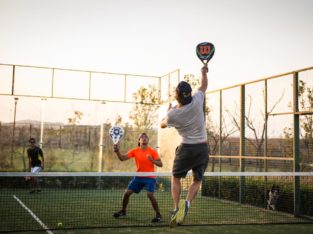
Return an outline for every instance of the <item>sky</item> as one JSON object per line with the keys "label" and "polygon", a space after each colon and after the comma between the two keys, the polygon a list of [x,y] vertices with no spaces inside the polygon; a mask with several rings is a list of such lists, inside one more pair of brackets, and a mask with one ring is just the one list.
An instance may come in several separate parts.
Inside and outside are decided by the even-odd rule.
{"label": "sky", "polygon": [[196,57],[195,48],[198,43],[206,41],[213,43],[216,48],[215,55],[209,63],[209,86],[208,90],[212,90],[312,66],[313,62],[313,0],[157,0],[153,1],[145,0],[0,0],[0,63],[77,69],[160,76],[179,68],[182,75],[187,74],[200,75],[201,61]]}
{"label": "sky", "polygon": [[[0,0],[0,64],[11,64],[50,67],[144,75],[161,76],[179,68],[181,79],[187,74],[192,74],[199,78],[202,64],[196,55],[196,45],[206,41],[215,44],[215,55],[209,63],[209,91],[313,66],[313,0],[157,0],[153,1],[145,0]],[[81,103],[75,104],[71,102],[62,105],[48,100],[46,104],[46,121],[55,121],[66,122],[75,110],[82,110],[92,117],[85,116],[85,122],[89,123],[101,121],[98,113],[103,112],[105,119],[113,119],[126,108],[113,104],[101,108],[101,104],[85,106]],[[17,119],[41,119],[40,100],[35,102],[26,98],[19,100]],[[0,121],[13,121],[14,103],[13,97],[1,97],[0,106],[1,112]],[[63,81],[63,86],[68,86],[68,93],[73,89]],[[77,76],[77,81],[75,85],[80,84]]]}

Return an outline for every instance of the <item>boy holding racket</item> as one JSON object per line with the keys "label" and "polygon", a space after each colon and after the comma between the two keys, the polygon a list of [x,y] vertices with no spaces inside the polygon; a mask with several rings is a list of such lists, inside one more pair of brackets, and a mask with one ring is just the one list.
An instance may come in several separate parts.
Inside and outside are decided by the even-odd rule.
{"label": "boy holding racket", "polygon": [[[201,184],[202,178],[207,167],[209,158],[209,148],[207,142],[207,135],[205,125],[203,106],[208,83],[207,75],[208,71],[207,63],[206,65],[205,63],[201,70],[200,86],[192,97],[192,88],[187,82],[181,81],[176,88],[175,95],[178,104],[173,107],[170,105],[166,117],[160,122],[160,128],[175,127],[182,138],[182,142],[176,149],[173,167],[172,186],[172,196],[174,207],[170,223],[170,227],[174,227],[178,224],[183,223],[185,217],[190,207],[191,202],[195,198]],[[193,181],[188,190],[186,200],[180,200],[181,192],[181,178],[184,178],[189,170],[192,170],[193,174]]]}
{"label": "boy holding racket", "polygon": [[[142,133],[139,137],[138,142],[138,147],[132,149],[127,153],[121,153],[117,144],[114,145],[114,151],[117,155],[120,161],[124,161],[134,157],[137,169],[136,172],[155,172],[154,165],[161,167],[163,166],[162,162],[156,150],[148,146],[149,139],[146,133]],[[151,203],[156,215],[151,222],[161,222],[161,216],[158,204],[156,198],[154,197],[155,185],[156,181],[155,176],[135,176],[129,183],[127,188],[123,195],[122,206],[121,210],[112,215],[116,218],[126,215],[126,209],[129,201],[129,197],[134,193],[138,193],[145,187],[147,191],[147,195]]]}

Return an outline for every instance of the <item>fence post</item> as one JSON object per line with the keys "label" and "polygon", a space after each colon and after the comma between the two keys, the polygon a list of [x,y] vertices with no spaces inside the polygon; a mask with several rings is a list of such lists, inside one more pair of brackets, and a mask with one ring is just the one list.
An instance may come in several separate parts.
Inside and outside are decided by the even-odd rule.
{"label": "fence post", "polygon": [[[299,138],[300,130],[299,117],[298,110],[299,112],[298,99],[299,92],[298,87],[298,72],[293,73],[293,111],[294,127],[293,136],[294,134],[293,141],[293,171],[295,172],[299,172],[300,170],[300,153]],[[300,214],[300,177],[295,175],[294,180],[294,215],[297,216]]]}
{"label": "fence post", "polygon": [[[245,171],[245,162],[244,158],[245,154],[245,85],[241,85],[240,90],[240,171],[243,172]],[[240,182],[239,187],[240,185],[239,198],[239,202],[241,203],[245,203],[245,178],[244,176],[240,176]]]}
{"label": "fence post", "polygon": [[[264,80],[264,121],[265,119],[264,126],[264,156],[266,157],[264,161],[264,171],[267,172],[268,170],[268,162],[267,158],[268,152],[268,85],[267,80]],[[264,190],[264,196],[266,202],[267,196],[267,191],[268,183],[267,176],[265,176],[264,179],[264,185],[265,183]]]}

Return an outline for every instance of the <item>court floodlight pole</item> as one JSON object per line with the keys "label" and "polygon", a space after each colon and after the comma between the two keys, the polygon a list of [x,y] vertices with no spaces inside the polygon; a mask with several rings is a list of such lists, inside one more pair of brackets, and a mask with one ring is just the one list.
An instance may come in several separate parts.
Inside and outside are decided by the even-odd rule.
{"label": "court floodlight pole", "polygon": [[43,146],[43,138],[44,128],[44,124],[45,108],[45,103],[44,101],[48,100],[44,98],[41,98],[41,121],[40,136],[40,140],[39,144],[41,149]]}
{"label": "court floodlight pole", "polygon": [[105,101],[101,101],[101,105],[100,114],[101,112],[100,117],[101,115],[100,124],[100,135],[99,144],[99,148],[98,163],[99,161],[98,168],[98,172],[102,172],[103,154],[103,132],[104,128],[103,123],[103,108],[105,103],[106,105],[106,102]]}
{"label": "court floodlight pole", "polygon": [[11,144],[11,166],[13,169],[13,163],[14,149],[15,135],[16,119],[17,104],[19,99],[20,98],[16,97],[14,99],[14,110],[13,125],[12,139]]}

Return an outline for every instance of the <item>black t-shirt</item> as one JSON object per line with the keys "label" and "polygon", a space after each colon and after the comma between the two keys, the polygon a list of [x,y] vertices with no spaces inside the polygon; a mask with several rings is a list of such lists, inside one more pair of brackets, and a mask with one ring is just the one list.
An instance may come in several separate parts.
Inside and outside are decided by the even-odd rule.
{"label": "black t-shirt", "polygon": [[31,161],[31,167],[41,166],[41,164],[43,157],[43,151],[37,146],[33,147],[35,148],[28,148],[27,151],[28,156]]}

